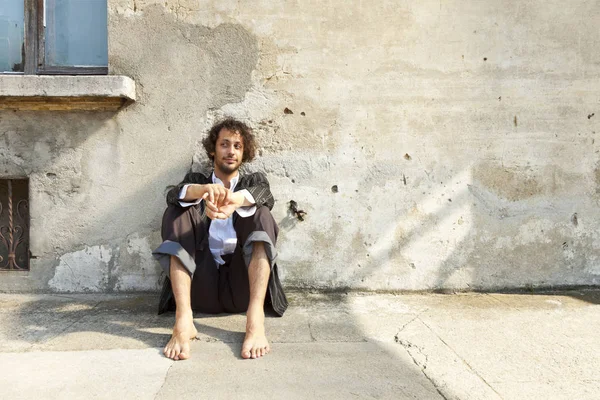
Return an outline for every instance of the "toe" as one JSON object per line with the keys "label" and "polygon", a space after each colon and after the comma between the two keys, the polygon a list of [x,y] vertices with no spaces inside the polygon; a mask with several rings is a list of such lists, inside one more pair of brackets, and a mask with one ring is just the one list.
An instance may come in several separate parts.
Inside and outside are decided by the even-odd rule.
{"label": "toe", "polygon": [[242,358],[247,359],[251,358],[251,345],[244,343],[242,347],[241,354]]}
{"label": "toe", "polygon": [[186,349],[186,350],[181,351],[180,355],[179,353],[179,358],[180,360],[184,360],[189,358],[189,350]]}
{"label": "toe", "polygon": [[247,359],[251,358],[251,348],[248,346],[244,346],[241,352],[242,358]]}

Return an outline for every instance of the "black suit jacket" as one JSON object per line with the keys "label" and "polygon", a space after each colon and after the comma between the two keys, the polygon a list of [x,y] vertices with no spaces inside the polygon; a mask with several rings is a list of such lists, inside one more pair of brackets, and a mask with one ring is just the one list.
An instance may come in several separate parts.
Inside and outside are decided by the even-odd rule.
{"label": "black suit jacket", "polygon": [[[250,174],[241,174],[238,182],[233,192],[245,189],[253,196],[257,207],[265,206],[271,211],[274,204],[274,199],[270,189],[269,183],[264,173],[259,172]],[[278,274],[278,267],[274,262],[269,279],[268,287],[270,296],[268,298],[274,311],[278,316],[282,316],[288,306],[288,302],[283,290]],[[180,202],[179,195],[184,185],[189,184],[208,184],[212,183],[212,174],[208,176],[201,173],[188,172],[185,176],[182,182],[175,186],[171,187],[167,194],[167,204],[181,207]],[[174,310],[175,305],[171,287],[170,280],[166,277],[159,303],[159,314],[169,310]],[[211,221],[206,214],[205,210],[204,201],[195,206],[200,208],[202,219],[208,231]],[[235,211],[233,215],[234,222],[240,216]]]}

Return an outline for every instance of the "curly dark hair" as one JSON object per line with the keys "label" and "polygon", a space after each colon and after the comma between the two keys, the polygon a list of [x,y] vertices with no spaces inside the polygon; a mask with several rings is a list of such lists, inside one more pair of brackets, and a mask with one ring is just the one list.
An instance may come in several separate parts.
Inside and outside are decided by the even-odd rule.
{"label": "curly dark hair", "polygon": [[207,154],[211,161],[214,161],[214,156],[210,154],[215,152],[217,139],[220,131],[224,129],[237,133],[242,137],[244,149],[243,150],[243,155],[242,162],[249,162],[254,159],[256,151],[256,142],[255,137],[252,133],[252,129],[242,122],[231,118],[226,118],[213,125],[209,131],[207,136],[201,141]]}

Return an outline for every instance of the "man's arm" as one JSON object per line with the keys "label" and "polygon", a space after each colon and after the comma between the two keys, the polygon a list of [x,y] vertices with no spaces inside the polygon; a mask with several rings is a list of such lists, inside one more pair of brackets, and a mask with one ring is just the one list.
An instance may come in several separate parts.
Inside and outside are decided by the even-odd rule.
{"label": "man's arm", "polygon": [[197,183],[199,182],[193,182],[196,174],[188,172],[183,179],[179,184],[174,186],[170,186],[166,196],[166,200],[168,205],[174,205],[180,207],[179,200],[180,202],[179,195],[181,190],[186,184]]}
{"label": "man's arm", "polygon": [[[235,192],[229,192],[229,197],[227,202],[224,202],[219,205],[212,202],[205,198],[206,212],[207,216],[211,219],[228,219],[236,210],[241,216],[245,217],[253,215],[256,210],[254,200],[247,190],[242,190]],[[251,207],[251,210],[239,210],[243,207]]]}
{"label": "man's arm", "polygon": [[212,219],[227,219],[236,211],[243,216],[251,216],[256,208],[252,207],[252,210],[247,210],[242,213],[238,210],[242,207],[249,207],[254,206],[257,207],[266,206],[270,211],[274,204],[274,199],[270,189],[269,183],[264,173],[255,173],[245,177],[242,185],[238,186],[239,190],[231,194],[229,198],[229,202],[224,202],[219,205],[209,201],[205,201],[207,216]]}
{"label": "man's arm", "polygon": [[[197,201],[199,199],[208,199],[215,204],[221,204],[230,201],[231,192],[222,186],[210,183],[207,177],[199,173],[187,173],[182,181],[177,185],[171,187],[167,194],[167,204],[181,207],[185,207],[180,202],[185,202],[189,203]],[[186,184],[185,196],[181,199],[180,194]]]}
{"label": "man's arm", "polygon": [[184,202],[193,202],[202,199],[207,200],[214,204],[227,204],[233,201],[231,197],[233,193],[222,185],[214,184],[189,184],[184,197],[179,199]]}

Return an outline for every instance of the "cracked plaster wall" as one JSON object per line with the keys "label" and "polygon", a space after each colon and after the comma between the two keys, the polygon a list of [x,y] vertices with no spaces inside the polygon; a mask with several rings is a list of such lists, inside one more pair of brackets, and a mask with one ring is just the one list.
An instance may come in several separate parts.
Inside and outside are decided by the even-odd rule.
{"label": "cracked plaster wall", "polygon": [[[159,225],[164,205],[163,188],[180,180],[188,168],[202,169],[205,159],[199,143],[203,131],[224,114],[241,118],[253,126],[261,144],[258,158],[249,168],[267,171],[277,202],[273,212],[281,227],[279,248],[282,280],[287,287],[348,288],[373,290],[478,289],[599,284],[600,275],[599,249],[600,151],[596,138],[600,118],[598,77],[600,72],[599,34],[600,11],[593,2],[513,1],[491,4],[475,1],[275,2],[110,0],[109,5],[109,73],[131,76],[137,82],[138,102],[117,113],[0,112],[0,174],[30,177],[31,245],[31,272],[4,274],[0,291],[109,291],[156,290],[161,270],[148,254],[160,241]],[[307,212],[305,221],[298,221],[287,208],[291,199]]]}

